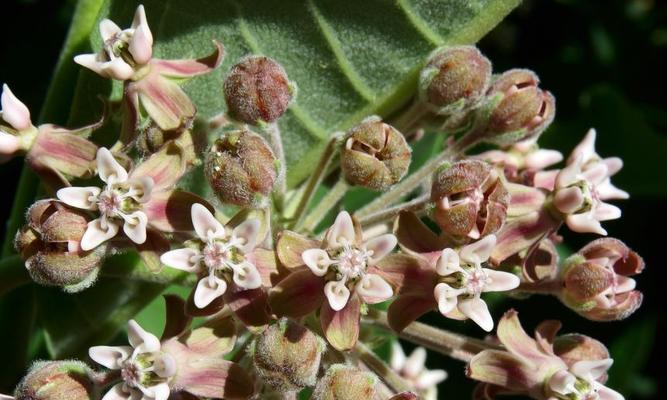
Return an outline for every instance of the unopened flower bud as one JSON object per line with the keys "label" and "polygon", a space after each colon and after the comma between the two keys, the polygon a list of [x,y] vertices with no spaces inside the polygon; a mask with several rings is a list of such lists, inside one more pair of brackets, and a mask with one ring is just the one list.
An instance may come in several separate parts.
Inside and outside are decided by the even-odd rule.
{"label": "unopened flower bud", "polygon": [[440,227],[449,235],[460,236],[465,236],[475,239],[494,233],[499,230],[504,223],[510,198],[500,174],[486,162],[475,160],[464,160],[456,163],[451,166],[437,171],[434,177],[431,194],[431,199],[436,205],[433,216]]}
{"label": "unopened flower bud", "polygon": [[486,131],[485,141],[503,145],[509,145],[528,138],[536,137],[550,125],[555,115],[555,99],[551,93],[538,87],[539,79],[536,74],[529,70],[519,69],[512,69],[499,76],[491,86],[489,90],[489,99],[493,102]]}
{"label": "unopened flower bud", "polygon": [[477,104],[486,91],[490,82],[492,66],[489,60],[474,46],[459,46],[437,49],[430,57],[420,76],[420,95],[423,101],[432,107],[438,114],[446,114],[463,110]]}
{"label": "unopened flower bud", "polygon": [[609,352],[604,344],[597,340],[587,336],[579,334],[567,334],[558,336],[554,340],[554,353],[559,356],[569,367],[580,361],[591,360],[602,360],[610,357]]}
{"label": "unopened flower bud", "polygon": [[311,398],[313,400],[370,400],[375,396],[377,379],[374,375],[351,366],[337,364],[331,366],[327,371],[324,377],[320,379]]}
{"label": "unopened flower bud", "polygon": [[40,361],[35,363],[27,374],[17,387],[15,396],[16,400],[91,400],[99,398],[99,394],[93,379],[93,371],[84,363],[77,361]]}
{"label": "unopened flower bud", "polygon": [[322,339],[303,326],[286,319],[282,319],[277,323],[270,326],[258,337],[254,345],[253,354],[254,365],[263,382],[274,390],[281,393],[290,393],[299,391],[308,386],[314,386],[320,366],[321,356],[327,345]]}
{"label": "unopened flower bud", "polygon": [[370,117],[351,129],[348,133],[341,156],[341,166],[343,174],[349,183],[380,191],[385,190],[399,181],[406,173],[411,161],[411,150],[404,137],[401,133],[391,126],[382,122],[380,118]]}
{"label": "unopened flower bud", "polygon": [[284,69],[279,63],[270,58],[262,56],[250,56],[233,66],[224,84],[224,94],[230,116],[235,119],[248,124],[256,124],[260,122],[274,122],[286,111],[294,94],[294,84],[290,82]]}
{"label": "unopened flower bud", "polygon": [[246,207],[261,207],[272,191],[279,174],[279,162],[265,140],[259,135],[248,130],[236,130],[227,133],[215,142],[206,156],[205,165],[205,174],[214,192],[221,202]]}

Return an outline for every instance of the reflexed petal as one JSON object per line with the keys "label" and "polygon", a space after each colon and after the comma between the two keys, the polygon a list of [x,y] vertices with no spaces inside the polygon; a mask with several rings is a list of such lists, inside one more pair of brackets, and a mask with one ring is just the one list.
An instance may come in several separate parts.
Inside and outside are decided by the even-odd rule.
{"label": "reflexed petal", "polygon": [[588,380],[596,380],[605,374],[609,369],[613,363],[613,359],[609,358],[599,360],[589,360],[579,361],[572,365],[570,369],[572,373],[581,378]]}
{"label": "reflexed petal", "polygon": [[608,157],[610,158],[606,158],[601,161],[603,163],[607,166],[609,176],[613,176],[614,175],[621,170],[623,166],[623,162],[621,158],[617,157]]}
{"label": "reflexed petal", "polygon": [[616,219],[620,218],[622,214],[621,210],[617,207],[613,205],[605,203],[600,203],[597,208],[593,211],[594,218],[600,221],[604,221]]}
{"label": "reflexed petal", "polygon": [[396,247],[397,243],[397,238],[392,234],[385,234],[378,237],[369,240],[364,244],[367,250],[372,253],[369,258],[371,265],[376,263],[392,251]]}
{"label": "reflexed petal", "polygon": [[295,318],[302,317],[317,309],[322,303],[324,296],[324,280],[316,276],[309,270],[303,268],[293,272],[280,282],[271,290],[269,299],[272,311],[279,316],[289,316]]}
{"label": "reflexed petal", "polygon": [[593,386],[597,389],[597,395],[599,396],[599,400],[623,400],[625,399],[623,395],[597,382],[593,382]]}
{"label": "reflexed petal", "polygon": [[545,168],[554,164],[558,163],[563,160],[563,156],[560,152],[556,150],[543,149],[539,149],[526,156],[525,163],[526,168],[536,170],[541,170]]}
{"label": "reflexed petal", "polygon": [[597,162],[587,167],[582,173],[582,174],[591,185],[597,185],[601,183],[609,177],[608,169],[605,163]]}
{"label": "reflexed petal", "polygon": [[125,222],[123,226],[123,230],[126,236],[133,242],[137,244],[141,244],[146,241],[147,233],[146,229],[147,227],[148,219],[145,213],[141,211],[136,211],[131,214],[125,217]]}
{"label": "reflexed petal", "polygon": [[350,214],[346,211],[342,211],[337,216],[333,224],[326,233],[325,238],[328,248],[337,248],[342,246],[347,243],[354,243],[356,239],[354,225]]}
{"label": "reflexed petal", "polygon": [[97,210],[97,196],[101,193],[101,189],[97,187],[67,187],[58,190],[56,195],[59,200],[70,206],[81,209],[92,210]]}
{"label": "reflexed petal", "polygon": [[612,184],[610,180],[606,180],[606,181],[600,184],[596,187],[600,200],[621,199],[627,199],[630,197],[629,193],[625,191],[618,188]]}
{"label": "reflexed petal", "polygon": [[121,32],[121,28],[111,20],[106,18],[100,21],[99,28],[100,34],[104,42],[112,38],[117,33]]}
{"label": "reflexed petal", "polygon": [[104,396],[101,400],[127,400],[131,399],[134,400],[138,396],[133,396],[131,392],[127,392],[124,390],[125,386],[124,382],[121,382],[112,387]]}
{"label": "reflexed petal", "polygon": [[200,268],[199,257],[201,252],[190,248],[183,248],[169,251],[161,255],[160,260],[163,264],[173,268],[189,272],[198,272]]}
{"label": "reflexed petal", "polygon": [[154,386],[148,388],[148,392],[151,393],[154,400],[166,400],[169,398],[170,390],[169,385],[165,382],[164,382]]}
{"label": "reflexed petal", "polygon": [[572,231],[582,233],[595,233],[606,236],[607,234],[606,230],[602,228],[600,222],[591,216],[591,211],[586,213],[581,213],[567,216],[565,221],[567,225]]}
{"label": "reflexed petal", "polygon": [[473,357],[469,364],[466,375],[472,379],[506,388],[511,391],[521,392],[525,392],[543,384],[544,373],[534,366],[513,354],[506,351],[494,350],[484,350]]}
{"label": "reflexed petal", "polygon": [[191,217],[194,228],[198,236],[203,242],[217,238],[225,238],[225,229],[223,226],[205,206],[200,204],[193,204],[191,210]]}
{"label": "reflexed petal", "polygon": [[82,250],[87,251],[92,250],[104,242],[114,237],[119,231],[120,227],[117,223],[108,220],[104,221],[101,217],[88,223],[80,244]]}
{"label": "reflexed petal", "polygon": [[322,277],[327,273],[329,266],[332,262],[328,254],[325,250],[319,249],[307,249],[302,254],[302,259],[306,266],[317,276]]}
{"label": "reflexed petal", "polygon": [[453,288],[445,283],[440,283],[435,286],[434,291],[434,296],[436,300],[438,305],[438,309],[441,314],[445,315],[451,312],[456,306],[458,302],[458,296],[461,291]]}
{"label": "reflexed petal", "polygon": [[582,180],[581,171],[582,160],[581,156],[576,158],[564,168],[560,171],[556,177],[556,181],[555,188],[562,188],[566,187],[579,180]]}
{"label": "reflexed petal", "polygon": [[356,287],[356,291],[362,298],[366,304],[375,304],[387,300],[393,296],[393,288],[383,278],[375,274],[365,274]]}
{"label": "reflexed petal", "polygon": [[190,192],[179,190],[161,190],[153,193],[149,201],[143,204],[142,210],[148,217],[149,223],[151,227],[162,232],[185,232],[194,230],[192,222],[192,206],[199,203],[206,206],[209,210],[213,210],[213,207],[200,197]]}
{"label": "reflexed petal", "polygon": [[305,250],[319,247],[321,243],[299,234],[288,230],[284,230],[278,234],[278,238],[276,246],[276,254],[282,265],[289,269],[295,268],[304,265],[302,254]]}
{"label": "reflexed petal", "polygon": [[495,292],[506,291],[514,289],[518,287],[520,283],[520,279],[515,275],[511,273],[484,268],[483,270],[487,275],[490,280],[486,284],[483,291],[486,292]]}
{"label": "reflexed petal", "polygon": [[148,176],[143,176],[136,180],[130,182],[130,189],[132,193],[132,197],[139,203],[145,203],[149,201],[154,187],[154,182],[152,178]]}
{"label": "reflexed petal", "polygon": [[139,95],[140,102],[150,117],[158,126],[161,130],[173,130],[179,128],[194,117],[196,109],[190,98],[176,82],[158,74],[150,74],[135,83],[135,86]]}
{"label": "reflexed petal", "polygon": [[580,157],[584,163],[592,159],[598,157],[595,150],[596,130],[592,127],[587,133],[580,143],[574,148],[569,159],[568,158],[568,163],[574,162],[576,158]]}
{"label": "reflexed petal", "polygon": [[89,355],[92,360],[101,365],[107,368],[116,370],[122,368],[122,363],[129,358],[132,353],[132,348],[128,346],[94,346],[89,349]]}
{"label": "reflexed petal", "polygon": [[139,64],[146,64],[152,59],[152,50],[153,38],[150,29],[147,24],[140,24],[135,30],[129,44],[129,51],[131,54],[133,59]]}
{"label": "reflexed petal", "polygon": [[454,250],[450,248],[445,248],[442,252],[436,264],[436,270],[439,276],[447,276],[453,273],[462,271],[460,264],[459,254]]}
{"label": "reflexed petal", "polygon": [[115,58],[112,60],[101,64],[100,68],[103,74],[113,79],[121,81],[129,80],[134,73],[134,69],[121,58]]}
{"label": "reflexed petal", "polygon": [[417,347],[411,354],[407,359],[405,365],[403,369],[403,374],[409,378],[415,378],[424,370],[427,353],[423,347]]}
{"label": "reflexed petal", "polygon": [[335,311],[327,304],[323,304],[320,315],[320,321],[327,340],[334,348],[340,351],[344,351],[352,349],[358,340],[360,327],[360,317],[361,305],[358,296],[352,295],[344,308],[339,311]]}
{"label": "reflexed petal", "polygon": [[134,320],[130,320],[128,323],[128,340],[130,344],[135,350],[138,349],[140,353],[159,351],[161,347],[160,340],[154,335],[146,331]]}
{"label": "reflexed petal", "polygon": [[[148,23],[146,15],[144,6],[143,5],[139,5],[135,11],[131,27],[133,29],[137,29],[139,26],[144,25],[148,26]],[[151,38],[151,43],[152,41],[152,36]]]}
{"label": "reflexed petal", "polygon": [[233,267],[233,281],[240,287],[246,289],[254,289],[259,288],[262,284],[262,280],[260,275],[255,266],[247,262],[241,265]]}
{"label": "reflexed petal", "polygon": [[179,364],[179,371],[171,383],[174,388],[187,388],[187,392],[193,394],[192,398],[221,399],[230,399],[237,400],[253,398],[253,381],[244,368],[237,364],[220,358],[196,356],[198,357],[190,357],[190,362]]}
{"label": "reflexed petal", "polygon": [[557,209],[561,212],[565,214],[570,214],[575,212],[583,207],[584,201],[584,196],[582,190],[578,187],[575,186],[557,190],[554,196],[554,204]]}
{"label": "reflexed petal", "polygon": [[199,281],[195,290],[194,299],[195,304],[199,309],[204,308],[217,298],[223,295],[227,288],[227,282],[216,277],[211,283],[208,275]]}
{"label": "reflexed petal", "polygon": [[16,152],[21,147],[21,142],[18,137],[4,132],[0,131],[0,154],[5,155],[10,155]]}
{"label": "reflexed petal", "polygon": [[335,311],[339,311],[343,309],[347,303],[350,296],[350,292],[349,290],[342,281],[332,281],[325,284],[324,289],[325,296],[327,297],[330,307]]}
{"label": "reflexed petal", "polygon": [[391,328],[396,332],[400,332],[411,323],[429,311],[433,310],[437,307],[436,303],[432,295],[425,296],[423,295],[401,295],[391,303],[388,310],[388,321]]}
{"label": "reflexed petal", "polygon": [[475,297],[473,298],[459,301],[457,306],[460,312],[475,322],[483,329],[488,332],[489,332],[493,329],[494,323],[490,313],[486,304],[481,298]]}
{"label": "reflexed petal", "polygon": [[165,60],[161,59],[153,59],[151,63],[151,69],[164,76],[176,78],[189,78],[210,72],[220,64],[224,55],[224,50],[221,44],[214,40],[215,50],[212,54],[198,59]]}
{"label": "reflexed petal", "polygon": [[475,264],[480,264],[488,260],[496,244],[496,235],[489,235],[478,241],[467,245],[459,250],[459,255],[462,260],[468,262]]}
{"label": "reflexed petal", "polygon": [[576,377],[570,373],[564,370],[561,370],[554,373],[549,380],[548,384],[550,389],[557,393],[562,395],[566,395],[573,392],[575,389],[574,385],[576,381]]}
{"label": "reflexed petal", "polygon": [[448,376],[448,374],[445,370],[438,369],[434,370],[427,370],[422,372],[418,377],[416,383],[416,388],[422,390],[431,388],[445,380]]}
{"label": "reflexed petal", "polygon": [[250,253],[254,249],[257,244],[258,240],[258,235],[261,228],[261,222],[257,219],[252,219],[246,220],[242,223],[233,229],[232,236],[243,240],[243,245],[241,249],[244,253]]}
{"label": "reflexed petal", "polygon": [[8,123],[18,131],[24,130],[30,128],[32,125],[30,118],[30,113],[28,109],[12,92],[6,84],[4,84],[2,94],[0,97],[0,103],[2,107],[2,119]]}
{"label": "reflexed petal", "polygon": [[[547,354],[540,350],[535,340],[527,334],[521,325],[518,317],[518,313],[514,310],[508,310],[499,321],[497,331],[497,335],[501,343],[506,347],[508,351],[525,360],[530,361],[537,365],[543,364],[549,359],[555,359]],[[561,361],[558,363],[565,368],[565,364]]]}
{"label": "reflexed petal", "polygon": [[98,149],[96,158],[97,168],[97,172],[101,180],[108,184],[125,182],[128,177],[128,173],[117,161],[109,150],[103,147]]}
{"label": "reflexed petal", "polygon": [[389,363],[392,369],[396,372],[400,372],[404,367],[406,360],[406,356],[404,351],[402,347],[399,342],[396,340],[391,342],[391,355]]}

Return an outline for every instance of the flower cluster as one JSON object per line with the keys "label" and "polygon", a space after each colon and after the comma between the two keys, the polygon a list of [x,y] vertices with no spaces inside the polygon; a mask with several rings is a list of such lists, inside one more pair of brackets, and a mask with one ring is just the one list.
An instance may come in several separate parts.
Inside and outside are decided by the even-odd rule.
{"label": "flower cluster", "polygon": [[[16,399],[200,399],[293,398],[305,388],[313,388],[311,399],[434,399],[446,371],[425,369],[426,350],[419,346],[408,358],[395,340],[389,366],[372,351],[372,345],[387,338],[383,330],[468,363],[467,376],[481,382],[476,395],[487,399],[502,394],[522,394],[537,399],[618,399],[623,397],[603,384],[612,361],[604,345],[583,335],[555,336],[560,324],[549,320],[538,327],[534,340],[523,331],[514,310],[505,314],[497,325],[497,341],[471,338],[426,325],[416,320],[431,311],[491,333],[497,312],[486,303],[490,291],[528,300],[531,294],[550,294],[586,319],[606,321],[627,318],[643,300],[633,277],[645,268],[642,259],[618,239],[598,238],[560,263],[556,250],[559,229],[607,235],[601,222],[621,217],[621,210],[607,201],[629,197],[610,182],[623,165],[619,158],[602,158],[595,150],[596,131],[591,130],[566,160],[558,151],[540,149],[536,141],[555,116],[555,100],[532,71],[515,69],[494,75],[491,64],[474,46],[438,48],[426,61],[412,106],[393,125],[374,115],[332,138],[312,176],[298,188],[287,188],[285,155],[279,125],[297,92],[280,63],[266,56],[247,56],[230,68],[223,89],[228,109],[205,127],[211,146],[203,151],[193,143],[195,105],[179,85],[186,79],[213,71],[223,59],[221,44],[211,56],[195,60],[153,59],[154,40],[143,5],[138,7],[130,29],[121,29],[113,21],[101,20],[102,47],[98,53],[76,56],[75,61],[104,78],[122,81],[121,131],[111,147],[98,146],[87,138],[107,120],[73,131],[47,124],[34,127],[27,107],[3,86],[0,152],[3,159],[22,153],[56,196],[34,203],[15,242],[33,281],[75,292],[93,286],[107,256],[121,252],[137,252],[148,270],[160,277],[164,266],[189,273],[179,277],[192,289],[188,299],[166,295],[167,322],[161,339],[129,320],[127,346],[94,346],[88,356],[104,370],[96,371],[77,361],[37,363],[16,390]],[[408,176],[414,141],[422,135],[450,135],[448,146]],[[348,211],[336,208],[348,188],[356,186],[382,192],[360,208]],[[186,173],[203,175],[214,196],[192,193],[178,188]],[[481,154],[468,154],[479,142],[497,146]],[[335,185],[315,204],[316,191],[332,181]]]}

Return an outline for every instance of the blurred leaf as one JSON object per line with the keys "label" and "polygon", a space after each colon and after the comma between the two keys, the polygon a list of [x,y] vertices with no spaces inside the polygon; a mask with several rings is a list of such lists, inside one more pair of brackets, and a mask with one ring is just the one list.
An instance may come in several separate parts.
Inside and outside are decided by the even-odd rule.
{"label": "blurred leaf", "polygon": [[656,331],[656,320],[654,316],[628,324],[625,328],[609,347],[614,363],[609,372],[609,380],[607,385],[624,394],[627,398],[634,394],[649,398],[654,395],[655,383],[648,378],[642,376],[642,372],[654,348],[654,342]]}
{"label": "blurred leaf", "polygon": [[30,345],[33,338],[36,309],[35,305],[34,286],[30,285],[15,290],[5,295],[0,297],[0,342],[5,344],[0,347],[0,359],[2,363],[0,378],[0,392],[10,393],[26,371],[28,365]]}

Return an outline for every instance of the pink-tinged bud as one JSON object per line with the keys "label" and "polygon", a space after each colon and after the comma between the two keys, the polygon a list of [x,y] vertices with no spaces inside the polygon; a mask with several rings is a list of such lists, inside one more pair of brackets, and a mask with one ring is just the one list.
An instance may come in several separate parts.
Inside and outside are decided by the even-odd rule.
{"label": "pink-tinged bud", "polygon": [[433,216],[440,227],[449,235],[468,237],[475,239],[494,233],[499,230],[504,223],[510,198],[504,182],[501,178],[499,173],[488,164],[478,160],[464,160],[435,172],[431,193],[431,199],[436,205]]}
{"label": "pink-tinged bud", "polygon": [[336,364],[329,367],[324,377],[319,380],[310,400],[370,400],[374,398],[376,391],[377,378],[372,374],[353,367],[340,364]]}
{"label": "pink-tinged bud", "polygon": [[639,291],[635,290],[636,282],[630,276],[640,273],[645,266],[640,256],[619,240],[611,238],[602,238],[592,242],[565,261],[561,271],[563,286],[560,296],[563,303],[588,319],[603,321],[624,319],[630,315],[641,305],[642,295]]}
{"label": "pink-tinged bud", "polygon": [[270,58],[262,56],[250,56],[233,66],[224,84],[224,94],[230,116],[235,119],[248,124],[257,124],[261,122],[274,122],[285,113],[295,93],[295,85],[290,82],[284,69],[279,63]]}
{"label": "pink-tinged bud", "polygon": [[487,90],[490,81],[492,68],[489,60],[474,46],[457,46],[438,49],[432,53],[425,67],[421,72],[419,85],[421,99],[439,114],[448,114],[461,111],[477,104]]}
{"label": "pink-tinged bud", "polygon": [[279,176],[279,163],[267,142],[259,135],[248,130],[235,130],[227,133],[213,144],[206,156],[205,165],[205,174],[214,192],[221,202],[246,207],[260,208],[265,204]]}
{"label": "pink-tinged bud", "polygon": [[409,167],[411,160],[411,150],[403,135],[393,127],[383,122],[377,117],[370,117],[351,129],[347,135],[341,155],[341,167],[344,176],[349,183],[379,191],[385,190],[402,179]]}
{"label": "pink-tinged bud", "polygon": [[286,319],[282,319],[276,323],[270,326],[256,339],[252,351],[255,368],[263,382],[272,389],[280,393],[295,393],[306,387],[315,385],[322,355],[326,348],[326,342],[306,328],[296,323]]}
{"label": "pink-tinged bud", "polygon": [[519,69],[513,69],[502,74],[493,82],[488,92],[489,100],[493,102],[484,139],[489,142],[504,145],[512,144],[530,138],[538,137],[553,121],[555,114],[555,99],[552,94],[538,87],[539,79],[536,74],[529,70]]}
{"label": "pink-tinged bud", "polygon": [[73,361],[39,361],[33,364],[28,373],[17,387],[15,395],[16,400],[94,400],[99,398],[99,391],[93,380],[93,371],[83,362]]}
{"label": "pink-tinged bud", "polygon": [[597,340],[587,336],[579,334],[567,334],[556,337],[553,344],[554,352],[559,357],[570,367],[579,361],[592,360],[602,360],[610,357],[609,352],[604,344]]}

